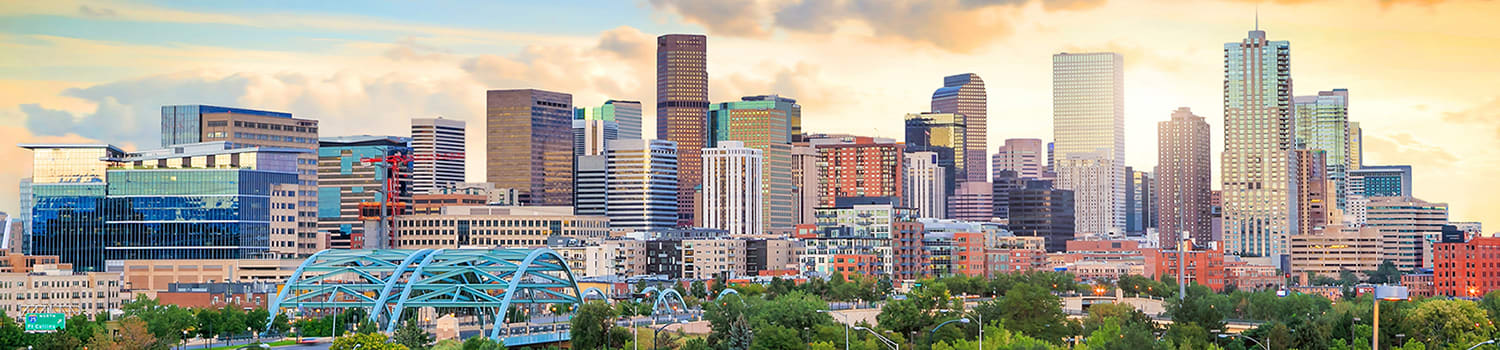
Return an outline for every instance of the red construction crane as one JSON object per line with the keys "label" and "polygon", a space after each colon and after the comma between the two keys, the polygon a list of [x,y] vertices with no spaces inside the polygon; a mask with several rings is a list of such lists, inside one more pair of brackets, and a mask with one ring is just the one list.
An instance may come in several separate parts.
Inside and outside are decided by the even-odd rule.
{"label": "red construction crane", "polygon": [[[420,160],[441,160],[464,159],[465,155],[461,153],[436,153],[418,155],[396,154],[382,157],[362,158],[360,163],[367,163],[379,168],[384,168],[386,175],[382,191],[384,198],[377,203],[361,203],[361,218],[378,217],[381,231],[387,231],[386,227],[391,228],[384,235],[385,242],[390,242],[394,237],[395,228],[394,216],[391,211],[399,212],[405,207],[399,198],[401,191],[401,169],[407,164]],[[377,216],[364,215],[366,207],[378,207]],[[395,206],[388,211],[387,206]],[[355,249],[364,247],[362,243]]]}

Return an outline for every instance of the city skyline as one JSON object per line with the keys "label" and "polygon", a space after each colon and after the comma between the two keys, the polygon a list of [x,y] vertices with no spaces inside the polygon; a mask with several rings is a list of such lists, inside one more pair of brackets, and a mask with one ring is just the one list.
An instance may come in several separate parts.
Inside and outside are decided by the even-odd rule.
{"label": "city skyline", "polygon": [[[2,5],[0,15],[13,19],[2,40],[20,52],[0,75],[0,135],[18,142],[103,142],[137,150],[153,148],[160,135],[154,112],[164,105],[204,103],[285,112],[322,122],[322,136],[405,135],[411,118],[443,116],[483,126],[483,90],[533,88],[574,94],[574,107],[598,106],[608,99],[643,100],[643,130],[654,130],[655,110],[649,67],[654,65],[649,41],[662,33],[705,33],[713,43],[708,52],[710,103],[735,101],[744,96],[779,93],[804,104],[804,131],[897,137],[904,114],[926,111],[934,79],[967,70],[989,78],[989,155],[1007,137],[1051,140],[1046,59],[1057,52],[1115,51],[1124,55],[1126,84],[1144,91],[1126,90],[1126,165],[1149,170],[1156,158],[1155,124],[1177,107],[1190,107],[1212,125],[1216,171],[1222,145],[1221,58],[1217,46],[1243,36],[1252,25],[1252,3],[1206,3],[1169,8],[1165,4],[1127,4],[1117,1],[1054,9],[1040,4],[947,9],[952,13],[915,15],[966,18],[992,12],[1004,21],[972,24],[979,35],[936,35],[880,26],[872,15],[844,9],[823,12],[843,18],[830,29],[802,22],[762,4],[747,5],[745,20],[717,21],[704,17],[735,15],[656,2],[641,5],[599,4],[564,9],[592,19],[618,9],[621,18],[564,30],[535,23],[485,28],[455,12],[452,24],[379,6],[347,14],[327,9],[186,8],[101,2]],[[1260,28],[1297,47],[1294,96],[1346,87],[1360,96],[1350,107],[1349,120],[1363,124],[1366,164],[1412,164],[1417,198],[1451,204],[1453,220],[1496,221],[1500,207],[1482,199],[1498,192],[1484,177],[1500,160],[1463,140],[1494,140],[1496,91],[1464,82],[1493,81],[1494,73],[1476,64],[1500,49],[1477,40],[1498,33],[1476,16],[1495,4],[1445,3],[1430,5],[1341,3],[1261,4]],[[1139,35],[1109,33],[1112,24],[1078,24],[1111,13],[1207,14],[1189,35],[1164,30],[1185,25],[1182,19],[1138,26]],[[1400,58],[1365,57],[1355,40],[1380,35],[1412,49]],[[22,168],[0,171],[0,198],[14,198]],[[329,18],[324,24],[244,21],[285,11],[300,19]],[[470,137],[468,151],[476,159],[483,159],[483,137]],[[468,162],[467,179],[483,179],[485,162]],[[912,59],[945,61],[942,66],[905,68]],[[859,60],[828,50],[870,48]],[[197,35],[158,30],[217,26]],[[23,150],[6,149],[4,159],[26,159]],[[1427,24],[1426,32],[1395,31],[1416,23]],[[1336,10],[1351,18],[1330,19],[1313,16]],[[16,201],[0,201],[0,211],[15,212]],[[436,72],[431,79],[395,71]],[[89,127],[101,121],[118,121],[118,127]],[[1385,77],[1367,77],[1368,71],[1381,66]],[[175,46],[173,54],[143,53]],[[388,25],[371,19],[404,17]],[[894,58],[865,58],[900,51]],[[329,50],[313,43],[336,42]],[[585,62],[578,73],[569,62]]]}

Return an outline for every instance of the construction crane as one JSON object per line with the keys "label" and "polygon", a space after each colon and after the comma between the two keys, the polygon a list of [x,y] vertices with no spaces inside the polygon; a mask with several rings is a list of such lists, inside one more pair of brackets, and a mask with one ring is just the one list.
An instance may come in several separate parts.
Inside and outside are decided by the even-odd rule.
{"label": "construction crane", "polygon": [[[395,226],[393,210],[399,212],[404,209],[404,204],[400,200],[400,195],[402,191],[401,170],[406,165],[416,161],[428,161],[464,159],[465,155],[461,153],[442,153],[411,155],[397,153],[381,157],[369,157],[360,159],[361,163],[370,164],[384,171],[386,175],[381,194],[383,198],[378,198],[378,212],[373,216],[365,214],[367,207],[374,208],[377,203],[360,203],[361,218],[377,218],[379,223],[377,233],[386,244],[380,248],[393,248],[388,244],[394,239]],[[363,247],[362,241],[357,249]],[[394,205],[396,208],[387,208]]]}

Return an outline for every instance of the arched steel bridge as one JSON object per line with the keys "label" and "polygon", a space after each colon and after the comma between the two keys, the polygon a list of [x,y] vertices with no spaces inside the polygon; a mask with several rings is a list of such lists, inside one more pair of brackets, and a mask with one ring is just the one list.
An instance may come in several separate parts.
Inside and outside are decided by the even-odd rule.
{"label": "arched steel bridge", "polygon": [[[294,271],[270,305],[271,315],[268,324],[283,310],[310,308],[363,308],[369,311],[370,320],[387,332],[394,332],[407,309],[427,307],[442,308],[472,308],[483,324],[493,323],[488,337],[499,338],[507,312],[512,305],[527,306],[539,304],[569,304],[576,308],[584,296],[562,256],[548,248],[535,249],[521,249],[323,250],[309,257]],[[592,289],[589,294],[603,295]],[[484,321],[488,315],[493,322]]]}

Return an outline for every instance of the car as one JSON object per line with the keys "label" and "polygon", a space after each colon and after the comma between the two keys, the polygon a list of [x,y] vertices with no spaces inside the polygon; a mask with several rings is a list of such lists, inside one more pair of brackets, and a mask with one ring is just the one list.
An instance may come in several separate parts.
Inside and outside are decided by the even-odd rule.
{"label": "car", "polygon": [[270,345],[262,343],[258,344],[253,344],[247,345],[237,348],[239,350],[254,350],[271,349]]}

